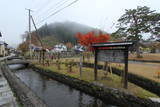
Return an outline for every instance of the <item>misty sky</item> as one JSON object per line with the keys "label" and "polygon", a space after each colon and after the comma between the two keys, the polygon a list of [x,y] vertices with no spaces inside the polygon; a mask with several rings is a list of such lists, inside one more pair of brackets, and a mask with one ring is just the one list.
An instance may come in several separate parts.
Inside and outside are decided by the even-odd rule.
{"label": "misty sky", "polygon": [[[0,30],[4,36],[0,38],[0,40],[6,41],[9,45],[14,46],[21,42],[22,41],[20,35],[24,33],[28,28],[28,15],[27,10],[24,9],[26,8],[30,8],[34,11],[32,13],[36,23],[38,23],[37,25],[39,27],[44,24],[46,23],[50,23],[60,21],[58,22],[68,21],[72,21],[87,25],[92,27],[99,28],[106,31],[110,33],[114,31],[117,20],[125,11],[125,9],[135,8],[138,6],[146,6],[151,7],[151,10],[155,10],[160,13],[160,0],[80,0],[68,8],[65,9],[57,14],[53,16],[41,23],[39,23],[39,22],[48,16],[53,13],[58,9],[62,8],[73,1],[75,0],[0,0]],[[32,30],[34,30],[33,28],[32,26]]]}

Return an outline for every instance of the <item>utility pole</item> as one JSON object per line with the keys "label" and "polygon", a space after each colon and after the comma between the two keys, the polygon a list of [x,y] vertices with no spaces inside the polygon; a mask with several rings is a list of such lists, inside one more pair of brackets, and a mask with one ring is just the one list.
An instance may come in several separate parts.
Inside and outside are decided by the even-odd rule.
{"label": "utility pole", "polygon": [[31,11],[33,10],[29,9],[25,9],[28,10],[28,16],[29,22],[28,20],[29,24],[28,22],[29,27],[28,32],[29,30],[29,48],[30,56],[30,60],[32,58],[31,45]]}
{"label": "utility pole", "polygon": [[39,61],[41,64],[41,57],[42,59],[43,64],[44,66],[45,53],[44,49],[43,48],[43,44],[41,39],[37,28],[35,22],[33,18],[33,16],[31,16],[31,19],[35,29],[37,36],[38,39],[41,45],[42,49],[40,52],[40,56]]}
{"label": "utility pole", "polygon": [[42,48],[43,48],[43,44],[41,38],[40,40],[40,36],[37,28],[34,20],[32,15],[31,14],[31,19],[33,24],[36,31],[37,37],[40,43]]}

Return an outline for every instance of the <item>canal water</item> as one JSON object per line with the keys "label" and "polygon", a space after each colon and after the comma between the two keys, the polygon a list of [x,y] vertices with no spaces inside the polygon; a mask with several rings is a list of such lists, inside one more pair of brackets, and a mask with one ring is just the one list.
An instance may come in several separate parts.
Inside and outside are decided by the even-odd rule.
{"label": "canal water", "polygon": [[25,68],[25,65],[21,64],[11,64],[13,65],[8,65],[10,69],[11,68],[12,70],[16,70],[20,69]]}
{"label": "canal water", "polygon": [[[27,86],[31,88],[33,92],[35,92],[37,96],[38,96],[50,107],[118,107],[112,105],[106,103],[108,102],[104,102],[101,100],[86,94],[80,91],[70,87],[66,85],[61,83],[54,80],[41,75],[35,71],[34,71],[31,69],[23,69],[15,72],[16,76],[18,76]],[[13,69],[16,66],[11,66],[9,67]]]}

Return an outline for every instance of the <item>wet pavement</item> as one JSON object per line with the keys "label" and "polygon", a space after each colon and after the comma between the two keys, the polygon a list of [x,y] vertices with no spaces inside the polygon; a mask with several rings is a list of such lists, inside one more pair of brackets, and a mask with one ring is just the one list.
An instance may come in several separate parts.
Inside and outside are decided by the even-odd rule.
{"label": "wet pavement", "polygon": [[9,86],[8,82],[7,81],[2,73],[1,68],[0,71],[0,107],[19,107],[17,101],[16,103],[16,98],[15,98],[11,89]]}

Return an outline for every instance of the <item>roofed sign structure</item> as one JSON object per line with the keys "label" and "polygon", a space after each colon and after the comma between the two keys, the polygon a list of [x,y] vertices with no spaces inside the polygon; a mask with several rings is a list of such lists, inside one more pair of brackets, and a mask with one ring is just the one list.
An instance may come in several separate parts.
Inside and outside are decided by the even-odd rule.
{"label": "roofed sign structure", "polygon": [[128,84],[127,86],[128,76],[128,50],[129,46],[132,46],[133,44],[133,42],[129,41],[125,41],[127,42],[110,42],[106,43],[92,44],[92,48],[93,47],[95,51],[95,55],[94,70],[94,79],[97,80],[97,62],[100,61],[108,62],[117,63],[124,63],[125,65],[124,80],[124,88],[127,88]]}

